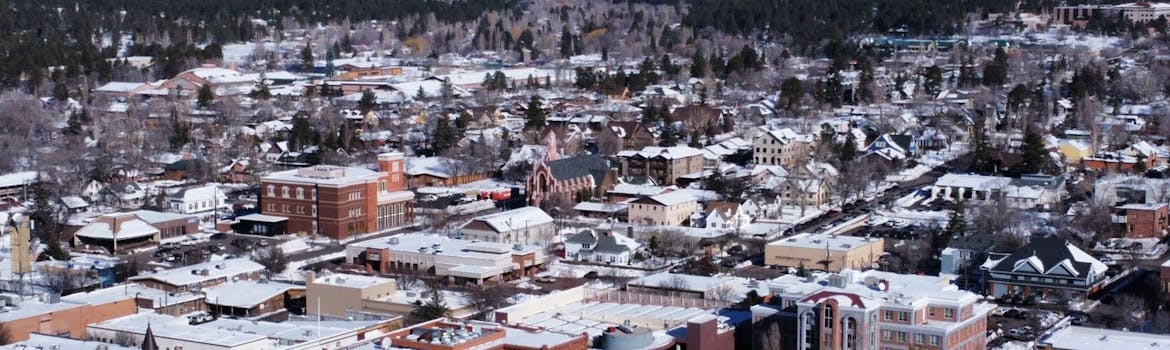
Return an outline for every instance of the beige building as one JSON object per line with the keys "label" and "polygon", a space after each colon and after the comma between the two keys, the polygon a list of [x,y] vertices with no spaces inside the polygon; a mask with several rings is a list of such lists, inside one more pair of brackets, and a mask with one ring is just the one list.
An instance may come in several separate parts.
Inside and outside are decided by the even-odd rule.
{"label": "beige building", "polygon": [[752,145],[754,152],[753,163],[757,165],[779,165],[785,167],[791,167],[800,160],[808,156],[809,151],[814,140],[812,135],[800,134],[788,128],[773,130],[766,130],[754,138]]}
{"label": "beige building", "polygon": [[696,198],[685,191],[677,190],[668,193],[641,198],[630,203],[628,211],[629,222],[633,224],[646,225],[677,226],[687,223],[692,214],[701,210]]}
{"label": "beige building", "polygon": [[616,154],[620,161],[620,176],[644,176],[652,179],[660,185],[671,185],[680,177],[687,175],[702,175],[705,160],[701,150],[685,146],[667,147],[659,147],[651,146],[644,148],[640,151],[623,151]]}
{"label": "beige building", "polygon": [[879,238],[814,234],[805,233],[785,238],[768,244],[765,248],[765,264],[792,267],[803,266],[810,269],[837,271],[844,269],[865,269],[872,268],[878,261],[884,252],[883,240]]}
{"label": "beige building", "polygon": [[[427,301],[430,297],[424,291],[410,290],[399,290],[396,279],[348,274],[334,274],[320,278],[310,274],[306,279],[306,310],[308,315],[315,315],[319,312],[327,319],[345,319],[363,314],[382,315],[406,315],[415,310],[416,305]],[[460,296],[453,292],[442,291],[443,296],[450,311],[448,316],[457,317],[467,317],[475,312],[474,308],[461,301]]]}
{"label": "beige building", "polygon": [[820,163],[811,161],[801,166],[794,167],[778,188],[781,201],[784,205],[792,205],[801,207],[802,212],[807,207],[819,207],[830,204],[832,190],[836,183],[839,173],[833,166],[827,163]]}

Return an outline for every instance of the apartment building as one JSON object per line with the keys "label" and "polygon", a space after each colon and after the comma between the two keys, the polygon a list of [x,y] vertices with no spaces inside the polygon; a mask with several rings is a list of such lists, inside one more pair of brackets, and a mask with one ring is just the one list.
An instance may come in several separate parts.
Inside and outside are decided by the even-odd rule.
{"label": "apartment building", "polygon": [[807,157],[811,145],[814,141],[812,135],[800,134],[789,128],[771,130],[765,130],[753,140],[752,145],[754,150],[753,163],[757,165],[777,165],[788,167],[795,165],[797,161]]}
{"label": "apartment building", "polygon": [[630,224],[647,225],[676,226],[687,224],[694,213],[701,210],[696,197],[685,191],[677,190],[663,194],[645,197],[629,202],[628,216]]}
{"label": "apartment building", "polygon": [[653,179],[656,183],[666,185],[674,184],[677,179],[685,175],[698,174],[702,173],[705,161],[702,150],[684,146],[668,147],[649,146],[639,151],[622,151],[617,154],[620,164],[620,176],[641,176]]}
{"label": "apartment building", "polygon": [[264,177],[261,182],[261,210],[263,214],[288,218],[287,227],[288,232],[302,234],[318,234],[334,239],[346,239],[359,234],[370,233],[406,225],[412,222],[414,194],[406,189],[406,178],[404,174],[404,155],[399,152],[379,154],[377,171],[358,167],[318,166],[278,172]]}
{"label": "apartment building", "polygon": [[1162,238],[1170,227],[1170,223],[1167,219],[1170,214],[1170,205],[1163,203],[1154,203],[1148,204],[1132,203],[1114,207],[1110,221],[1122,227],[1119,231],[1124,232],[1126,238]]}
{"label": "apartment building", "polygon": [[790,349],[963,349],[986,349],[986,324],[989,313],[995,309],[995,305],[980,301],[979,295],[957,289],[946,277],[906,275],[871,270],[864,272],[847,270],[835,274],[822,273],[807,278],[789,275],[773,280],[768,287],[771,292],[769,301],[751,308],[754,324],[776,322],[781,325],[781,348]]}

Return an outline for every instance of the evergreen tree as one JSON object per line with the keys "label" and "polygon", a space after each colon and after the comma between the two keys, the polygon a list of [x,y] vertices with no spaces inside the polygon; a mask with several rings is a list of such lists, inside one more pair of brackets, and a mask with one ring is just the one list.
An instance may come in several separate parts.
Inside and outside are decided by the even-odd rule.
{"label": "evergreen tree", "polygon": [[1148,159],[1144,153],[1139,152],[1136,158],[1136,161],[1132,169],[1135,174],[1140,175],[1144,175],[1147,170],[1147,166],[1146,163]]}
{"label": "evergreen tree", "polygon": [[672,147],[677,146],[679,139],[678,131],[676,130],[674,121],[666,105],[662,105],[659,109],[662,119],[662,126],[660,136],[659,145],[663,147]]}
{"label": "evergreen tree", "polygon": [[539,96],[534,95],[530,97],[525,114],[525,120],[526,118],[524,129],[529,130],[536,130],[544,128],[546,124],[547,111],[543,107],[543,101]]}
{"label": "evergreen tree", "polygon": [[846,133],[846,140],[838,147],[839,151],[837,153],[839,164],[844,166],[855,160],[858,152],[857,149],[857,141],[853,133],[851,132]]}
{"label": "evergreen tree", "polygon": [[294,117],[290,134],[290,149],[299,151],[302,150],[313,142],[313,131],[308,119],[304,116],[299,115]]}
{"label": "evergreen tree", "polygon": [[[702,54],[697,50],[691,59],[690,72],[690,76],[694,78],[703,78],[708,70],[708,64],[707,60],[703,58]],[[1167,89],[1170,91],[1170,88]]]}
{"label": "evergreen tree", "polygon": [[[943,234],[946,238],[957,237],[961,237],[965,235],[967,231],[967,221],[965,217],[965,213],[964,202],[961,200],[956,200],[949,216],[947,225]],[[936,247],[937,250],[942,248]]]}
{"label": "evergreen tree", "polygon": [[302,71],[307,72],[312,72],[314,69],[314,61],[312,49],[310,43],[306,43],[302,49],[300,53],[301,67]]}
{"label": "evergreen tree", "polygon": [[415,100],[423,100],[427,98],[428,97],[422,86],[420,86],[417,91],[415,96]]}
{"label": "evergreen tree", "polygon": [[980,120],[975,123],[971,139],[971,144],[973,145],[972,156],[972,162],[970,167],[970,171],[980,173],[988,173],[996,171],[990,143],[987,138],[984,120]]}
{"label": "evergreen tree", "polygon": [[790,110],[795,110],[795,108],[799,107],[800,100],[803,96],[802,82],[797,77],[791,77],[782,81],[780,88],[782,101],[785,109]]}
{"label": "evergreen tree", "polygon": [[651,126],[657,125],[660,120],[658,110],[658,108],[648,102],[642,111],[641,121],[640,121],[642,125]]}
{"label": "evergreen tree", "polygon": [[197,93],[197,105],[201,108],[206,108],[210,106],[214,100],[215,96],[211,88],[210,84],[203,84],[200,88]]}
{"label": "evergreen tree", "polygon": [[53,91],[53,96],[55,103],[63,105],[69,98],[70,96],[68,88],[64,81],[59,81],[54,84]]}
{"label": "evergreen tree", "polygon": [[928,95],[932,97],[939,93],[943,82],[942,69],[937,66],[929,66],[924,69],[922,73],[923,87],[923,91]]}
{"label": "evergreen tree", "polygon": [[372,90],[364,90],[361,97],[358,102],[357,107],[362,114],[364,115],[374,110],[377,106],[376,95]]}
{"label": "evergreen tree", "polygon": [[1023,167],[1021,169],[1023,173],[1031,174],[1043,171],[1048,162],[1049,155],[1044,146],[1043,141],[1040,135],[1032,130],[1028,130],[1024,138],[1022,148]]}
{"label": "evergreen tree", "polygon": [[440,87],[440,95],[443,105],[446,106],[450,103],[454,96],[454,88],[448,79],[444,79]]}
{"label": "evergreen tree", "polygon": [[169,140],[169,144],[172,150],[180,150],[184,146],[191,141],[191,127],[186,123],[179,120],[177,110],[172,110],[171,114],[172,130],[172,134]]}
{"label": "evergreen tree", "polygon": [[438,116],[435,121],[435,126],[432,135],[431,151],[436,155],[441,154],[455,145],[459,140],[458,130],[452,125],[448,117],[444,116]]}
{"label": "evergreen tree", "polygon": [[430,299],[422,305],[416,307],[412,314],[414,316],[420,320],[431,320],[439,318],[446,317],[450,311],[445,301],[441,291],[437,287],[431,286],[430,289]]}

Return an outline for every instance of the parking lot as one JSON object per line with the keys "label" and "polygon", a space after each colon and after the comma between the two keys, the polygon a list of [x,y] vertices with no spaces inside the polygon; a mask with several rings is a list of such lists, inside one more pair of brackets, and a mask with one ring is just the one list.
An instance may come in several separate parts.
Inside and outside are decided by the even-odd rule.
{"label": "parking lot", "polygon": [[192,238],[175,242],[162,243],[157,249],[139,253],[119,256],[125,261],[137,263],[141,272],[154,268],[167,268],[183,266],[204,262],[212,255],[220,255],[228,257],[237,257],[246,255],[258,248],[280,245],[285,240],[277,238],[227,233],[217,233],[205,239]]}

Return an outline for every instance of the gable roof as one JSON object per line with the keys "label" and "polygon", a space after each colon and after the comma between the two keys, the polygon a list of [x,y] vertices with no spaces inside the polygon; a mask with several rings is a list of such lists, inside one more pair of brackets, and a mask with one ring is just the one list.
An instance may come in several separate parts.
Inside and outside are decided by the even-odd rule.
{"label": "gable roof", "polygon": [[559,180],[565,180],[578,178],[586,176],[593,176],[595,183],[600,183],[606,173],[610,170],[608,162],[599,156],[595,155],[578,155],[580,156],[569,157],[551,161],[546,163],[554,177]]}
{"label": "gable roof", "polygon": [[991,271],[1007,273],[1024,273],[1042,275],[1064,275],[1076,278],[1085,278],[1091,275],[1101,275],[1108,269],[1106,265],[1065,240],[1057,238],[1038,238],[1032,240],[1029,244],[1017,250],[991,267]]}

